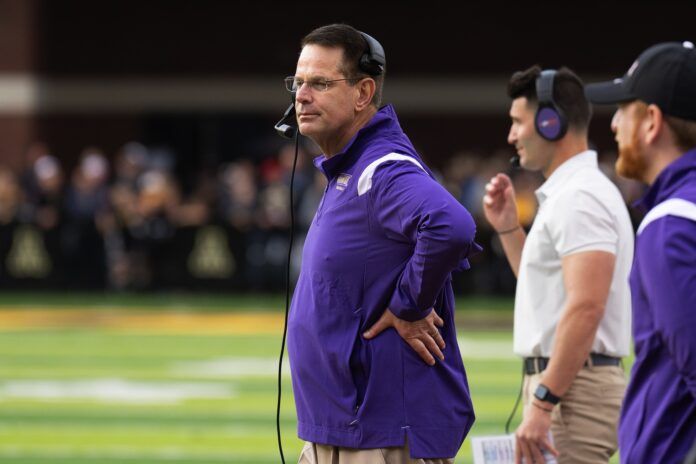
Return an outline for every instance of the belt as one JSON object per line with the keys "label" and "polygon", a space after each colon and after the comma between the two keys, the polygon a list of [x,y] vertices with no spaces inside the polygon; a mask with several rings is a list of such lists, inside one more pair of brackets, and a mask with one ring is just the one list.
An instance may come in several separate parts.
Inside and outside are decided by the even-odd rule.
{"label": "belt", "polygon": [[[540,373],[545,370],[549,363],[549,358],[545,357],[529,357],[524,359],[524,366],[525,374],[530,375]],[[589,359],[585,361],[584,365],[585,367],[594,366],[619,366],[621,363],[621,358],[595,353],[591,353]]]}

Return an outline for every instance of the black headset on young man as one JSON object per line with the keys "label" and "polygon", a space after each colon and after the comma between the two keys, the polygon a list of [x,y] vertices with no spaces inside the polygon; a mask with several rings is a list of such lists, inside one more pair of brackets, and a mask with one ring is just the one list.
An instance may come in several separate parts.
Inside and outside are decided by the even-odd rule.
{"label": "black headset on young man", "polygon": [[[297,126],[295,111],[295,91],[291,94],[292,102],[286,110],[282,118],[274,127],[280,136],[290,139],[295,138],[295,153],[291,175],[290,188],[290,234],[286,272],[286,298],[285,319],[278,368],[278,372],[276,424],[278,445],[281,461],[285,464],[280,429],[281,386],[282,374],[282,362],[287,332],[287,326],[289,307],[290,281],[290,265],[294,234],[294,180],[299,148],[299,132]],[[372,77],[376,77],[383,74],[386,61],[383,47],[377,40],[365,33],[358,31],[364,39],[367,46],[358,63],[360,70]]]}
{"label": "black headset on young man", "polygon": [[[559,140],[566,134],[568,126],[566,115],[563,111],[556,103],[553,96],[554,86],[556,71],[549,69],[541,71],[535,82],[538,105],[534,118],[536,132],[544,139],[550,141],[555,141]],[[520,168],[520,157],[516,153],[510,160],[512,168]]]}
{"label": "black headset on young man", "polygon": [[555,76],[557,72],[551,69],[542,71],[536,81],[536,90],[538,102],[538,107],[535,116],[535,127],[540,136],[546,140],[551,141],[556,141],[562,138],[566,133],[568,128],[568,124],[566,116],[562,109],[556,103],[553,96]]}
{"label": "black headset on young man", "polygon": [[[361,57],[358,63],[359,69],[372,77],[383,75],[386,62],[384,50],[381,44],[375,39],[364,32],[358,31],[366,42],[367,48]],[[295,102],[295,92],[292,95],[292,102],[285,112],[282,118],[274,127],[279,135],[285,138],[292,139],[297,133],[296,119],[294,106]]]}

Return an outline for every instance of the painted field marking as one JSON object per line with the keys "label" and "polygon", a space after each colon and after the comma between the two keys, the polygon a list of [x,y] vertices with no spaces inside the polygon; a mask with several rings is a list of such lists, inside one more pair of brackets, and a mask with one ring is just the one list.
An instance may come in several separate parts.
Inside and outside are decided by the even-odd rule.
{"label": "painted field marking", "polygon": [[211,313],[202,313],[178,311],[135,309],[58,309],[25,308],[21,309],[0,309],[0,331],[25,330],[38,330],[68,328],[95,328],[136,333],[206,334],[281,334],[284,317],[282,313],[258,312]]}

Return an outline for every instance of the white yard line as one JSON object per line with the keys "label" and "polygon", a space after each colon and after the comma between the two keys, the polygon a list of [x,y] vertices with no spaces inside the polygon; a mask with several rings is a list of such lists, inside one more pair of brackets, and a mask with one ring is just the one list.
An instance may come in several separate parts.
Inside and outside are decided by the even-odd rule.
{"label": "white yard line", "polygon": [[104,378],[102,379],[56,380],[8,380],[0,383],[0,401],[12,401],[18,399],[30,399],[47,401],[66,400],[89,400],[101,403],[160,404],[174,404],[190,399],[203,398],[207,399],[216,398],[227,399],[237,395],[229,384],[206,382],[151,382],[137,381],[115,378]]}

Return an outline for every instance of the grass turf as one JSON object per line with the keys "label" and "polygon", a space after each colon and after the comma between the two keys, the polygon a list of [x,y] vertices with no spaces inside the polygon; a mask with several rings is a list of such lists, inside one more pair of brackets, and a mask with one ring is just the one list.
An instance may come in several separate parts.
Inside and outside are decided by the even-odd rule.
{"label": "grass turf", "polygon": [[[118,330],[93,324],[82,325],[74,316],[64,327],[43,328],[31,326],[0,329],[0,463],[96,463],[279,463],[275,427],[277,358],[281,336],[260,327],[258,333],[197,333],[197,327],[171,333],[120,326]],[[459,301],[458,325],[463,339],[462,349],[478,421],[469,435],[501,433],[519,388],[520,364],[511,354],[511,332],[484,328],[510,325],[510,299],[468,299]],[[166,314],[191,311],[225,313],[248,311],[277,312],[283,303],[283,297],[222,297],[126,295],[116,298],[97,295],[39,295],[14,294],[0,296],[0,323],[4,311],[39,307],[51,309],[82,308],[87,316],[106,310],[119,314],[148,309]],[[302,444],[295,436],[295,419],[289,373],[284,374],[281,424],[286,462],[295,462]],[[467,439],[458,456],[457,463],[471,463],[470,443]],[[491,351],[500,353],[490,359],[481,355]]]}

